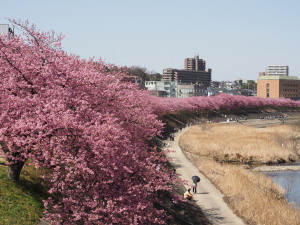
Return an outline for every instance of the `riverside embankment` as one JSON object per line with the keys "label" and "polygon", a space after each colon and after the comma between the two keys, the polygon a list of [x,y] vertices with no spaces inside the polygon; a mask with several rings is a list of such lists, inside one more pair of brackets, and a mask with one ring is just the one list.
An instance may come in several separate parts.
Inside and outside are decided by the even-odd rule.
{"label": "riverside embankment", "polygon": [[174,141],[170,141],[170,145],[166,148],[174,151],[167,154],[172,160],[171,164],[175,168],[177,173],[181,176],[181,178],[189,182],[184,186],[187,188],[191,187],[191,176],[197,175],[201,177],[201,181],[199,185],[197,193],[193,197],[196,202],[195,203],[199,206],[206,216],[209,221],[213,224],[223,224],[221,225],[232,224],[240,225],[244,224],[243,220],[234,214],[232,210],[228,206],[224,200],[224,195],[202,174],[184,154],[178,144],[180,137],[188,128],[186,128],[181,131],[176,133]]}
{"label": "riverside embankment", "polygon": [[[202,138],[200,142],[196,142],[188,130],[182,137],[186,137],[185,145],[181,145],[185,151],[185,153],[197,168],[224,194],[226,200],[235,213],[241,216],[248,224],[299,224],[300,220],[299,211],[288,204],[284,198],[283,190],[269,178],[261,174],[244,169],[245,166],[229,164],[225,162],[236,162],[240,159],[240,163],[259,162],[259,151],[256,155],[246,154],[242,152],[234,152],[234,146],[230,145],[229,149],[231,152],[224,151],[218,156],[216,152],[219,152],[217,144],[211,145],[213,150],[217,148],[218,150],[209,152],[202,151],[208,144],[203,142]],[[221,136],[216,136],[214,130],[217,125],[206,123],[198,127],[199,135],[205,139],[209,139],[206,135],[210,132],[214,138],[220,140],[221,148],[226,150],[226,143],[231,143],[234,141],[239,144],[246,139],[245,146],[249,145],[253,148],[252,144],[256,142],[255,138],[248,137],[248,138],[238,136],[234,132],[235,128],[226,132],[233,137],[230,141],[224,130],[220,132]],[[281,138],[286,134],[276,133],[278,130],[272,131],[277,134],[274,143],[279,145],[285,150],[283,154],[286,158],[279,156],[279,150],[270,154],[270,152],[260,157],[266,162],[294,161],[299,160],[294,150],[286,154],[287,149],[293,147],[297,147],[296,142],[289,146],[287,141]],[[237,125],[245,128],[251,126],[259,132],[260,137],[266,135],[262,127],[271,127],[275,130],[275,125],[280,125],[284,123],[279,120],[255,118],[256,120],[247,119],[246,121],[251,125]],[[295,117],[290,115],[285,118],[284,125],[292,120],[294,124],[297,119],[299,114],[295,113]],[[233,124],[240,124],[237,122],[232,122],[228,124],[232,129]],[[243,128],[237,132],[245,136]],[[252,149],[249,149],[245,152],[249,153]],[[266,142],[271,141],[267,137]],[[283,131],[289,133],[290,130]],[[254,133],[252,129],[250,133]],[[197,148],[191,148],[192,146]]]}

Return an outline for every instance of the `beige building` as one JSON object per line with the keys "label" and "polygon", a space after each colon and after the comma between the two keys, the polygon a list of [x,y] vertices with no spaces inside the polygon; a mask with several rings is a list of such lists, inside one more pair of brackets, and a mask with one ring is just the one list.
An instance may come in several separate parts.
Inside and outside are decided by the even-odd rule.
{"label": "beige building", "polygon": [[300,81],[297,77],[293,76],[287,76],[283,75],[285,76],[260,76],[260,77],[257,81],[257,95],[258,97],[267,98],[285,98],[294,99],[296,100],[300,99]]}

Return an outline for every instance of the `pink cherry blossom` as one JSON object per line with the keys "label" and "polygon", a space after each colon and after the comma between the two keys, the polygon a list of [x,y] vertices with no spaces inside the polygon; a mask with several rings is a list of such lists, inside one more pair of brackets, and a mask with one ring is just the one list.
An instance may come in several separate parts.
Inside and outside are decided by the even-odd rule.
{"label": "pink cherry blossom", "polygon": [[[51,197],[45,201],[45,218],[55,224],[94,224],[165,224],[166,216],[163,210],[159,210],[154,207],[155,202],[159,202],[159,191],[171,191],[172,182],[170,178],[169,169],[165,165],[167,160],[163,153],[149,147],[147,141],[158,135],[163,127],[148,100],[151,96],[145,91],[140,90],[136,84],[121,81],[128,75],[124,69],[98,61],[81,59],[77,56],[71,55],[60,49],[62,36],[56,36],[54,32],[41,32],[27,22],[11,20],[14,25],[25,33],[21,36],[16,35],[8,41],[3,35],[0,39],[0,143],[11,170],[11,178],[17,180],[24,163],[29,159],[38,166],[49,168],[50,173],[47,177],[50,187]],[[157,172],[156,167],[160,164],[162,169]]]}

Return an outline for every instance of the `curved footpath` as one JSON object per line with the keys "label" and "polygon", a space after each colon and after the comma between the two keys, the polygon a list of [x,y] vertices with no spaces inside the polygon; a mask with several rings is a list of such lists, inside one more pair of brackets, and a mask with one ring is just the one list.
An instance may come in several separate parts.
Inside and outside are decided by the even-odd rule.
{"label": "curved footpath", "polygon": [[[178,143],[181,134],[185,132],[189,128],[185,128],[180,132],[175,133],[175,140],[169,142],[170,146],[164,148],[166,149],[170,149],[176,152],[167,153],[167,156],[173,159],[171,163],[174,167],[176,169],[176,173],[180,175],[181,178],[188,181],[190,187],[192,184],[191,176],[198,175],[201,179],[200,183],[198,183],[197,192],[194,196],[195,203],[199,206],[207,217],[210,222],[215,225],[219,224],[226,225],[226,224],[231,225],[235,224],[237,225],[241,225],[245,224],[242,219],[235,215],[225,202],[221,193],[203,174],[202,175],[189,159],[188,160],[181,150]],[[186,189],[188,186],[186,184]]]}

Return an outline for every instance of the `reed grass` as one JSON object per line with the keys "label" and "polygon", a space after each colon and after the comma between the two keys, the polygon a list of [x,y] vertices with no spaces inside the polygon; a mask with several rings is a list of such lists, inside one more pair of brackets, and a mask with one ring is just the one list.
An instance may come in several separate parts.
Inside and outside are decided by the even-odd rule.
{"label": "reed grass", "polygon": [[237,165],[231,165],[220,163],[210,159],[192,156],[190,156],[197,167],[208,179],[212,181],[217,188],[226,196],[225,199],[236,214],[240,216],[248,224],[260,224],[271,225],[275,224],[296,225],[300,225],[300,211],[287,203],[284,197],[283,190],[277,185],[267,176],[249,171]]}
{"label": "reed grass", "polygon": [[218,161],[225,162],[250,163],[267,163],[290,162],[299,161],[300,145],[300,136],[299,127],[288,125],[283,125],[274,127],[262,128],[255,128],[243,125],[234,125],[226,124],[222,125],[218,124],[205,124],[192,127],[181,136],[179,145],[186,151],[202,156],[208,156]]}
{"label": "reed grass", "polygon": [[255,128],[242,125],[229,125],[205,124],[192,127],[180,137],[179,144],[186,154],[193,162],[196,166],[224,195],[226,200],[235,213],[241,217],[248,224],[260,224],[271,225],[275,224],[296,225],[300,224],[300,213],[299,209],[287,203],[284,197],[284,190],[277,185],[268,177],[259,173],[244,169],[243,165],[227,164],[231,162],[247,163],[251,162],[264,163],[298,160],[299,146],[299,126],[284,125],[276,127],[263,128]]}

